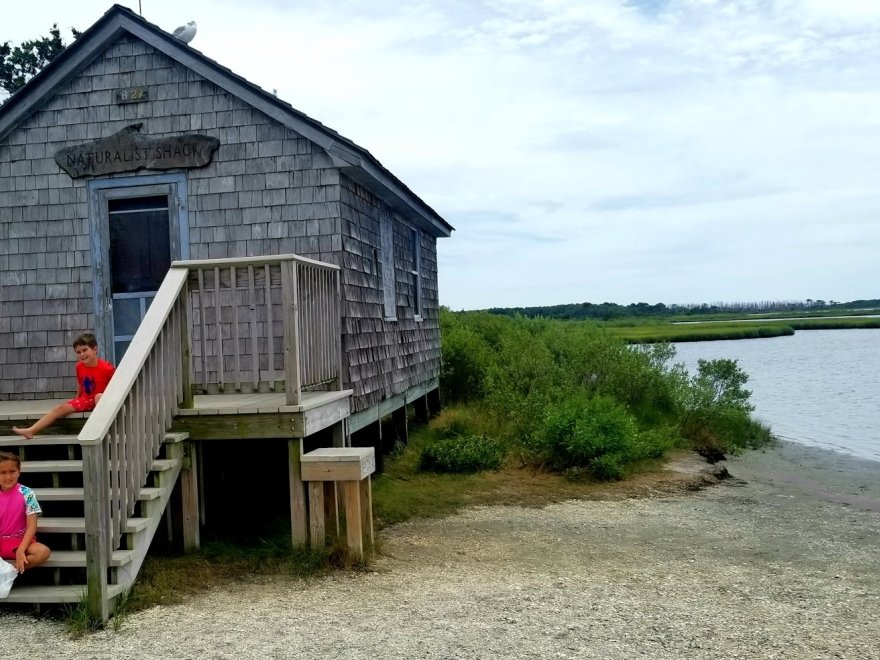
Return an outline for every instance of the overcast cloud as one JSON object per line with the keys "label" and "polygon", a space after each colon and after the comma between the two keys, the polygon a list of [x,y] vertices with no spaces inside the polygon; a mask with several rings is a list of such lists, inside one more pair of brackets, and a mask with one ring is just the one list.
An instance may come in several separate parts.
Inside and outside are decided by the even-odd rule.
{"label": "overcast cloud", "polygon": [[[193,18],[200,28],[192,46],[363,146],[457,228],[452,238],[439,241],[441,303],[455,309],[592,301],[669,303],[806,299],[845,300],[880,297],[880,6],[876,0],[425,0],[404,4],[387,0],[186,2],[142,0],[144,18],[169,31]],[[111,6],[91,0],[42,0],[39,18],[25,3],[4,9],[0,40],[17,42],[46,33],[52,22],[84,30]],[[121,3],[138,11],[137,0]]]}

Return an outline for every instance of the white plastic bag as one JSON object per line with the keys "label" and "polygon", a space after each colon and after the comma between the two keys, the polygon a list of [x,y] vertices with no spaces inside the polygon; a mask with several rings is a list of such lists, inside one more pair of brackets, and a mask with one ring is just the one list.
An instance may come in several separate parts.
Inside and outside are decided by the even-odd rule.
{"label": "white plastic bag", "polygon": [[7,562],[6,560],[0,559],[0,599],[5,599],[8,595],[14,580],[17,577],[18,573],[15,567]]}

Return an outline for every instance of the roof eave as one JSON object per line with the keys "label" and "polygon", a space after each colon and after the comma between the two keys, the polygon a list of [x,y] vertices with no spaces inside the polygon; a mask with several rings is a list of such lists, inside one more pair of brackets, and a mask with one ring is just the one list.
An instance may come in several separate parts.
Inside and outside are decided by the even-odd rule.
{"label": "roof eave", "polygon": [[436,238],[449,237],[454,228],[435,211],[417,196],[406,188],[396,177],[388,176],[385,168],[338,144],[333,144],[328,151],[337,167],[348,176],[362,185],[388,204],[409,216],[415,218],[420,227]]}

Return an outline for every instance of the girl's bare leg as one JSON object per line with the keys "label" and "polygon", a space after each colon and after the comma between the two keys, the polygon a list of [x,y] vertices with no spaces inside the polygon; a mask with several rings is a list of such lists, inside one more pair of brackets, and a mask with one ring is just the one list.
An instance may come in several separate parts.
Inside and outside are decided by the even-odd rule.
{"label": "girl's bare leg", "polygon": [[44,544],[37,542],[33,542],[28,547],[26,551],[27,565],[27,569],[31,569],[45,563],[49,558],[51,554],[51,550]]}
{"label": "girl's bare leg", "polygon": [[31,426],[26,428],[12,427],[13,432],[25,438],[30,439],[60,418],[75,412],[75,409],[69,403],[64,403],[56,406],[40,419]]}

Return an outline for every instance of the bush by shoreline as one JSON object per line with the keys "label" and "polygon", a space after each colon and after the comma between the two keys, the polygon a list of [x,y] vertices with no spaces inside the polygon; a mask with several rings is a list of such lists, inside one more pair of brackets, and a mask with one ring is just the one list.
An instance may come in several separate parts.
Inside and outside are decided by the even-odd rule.
{"label": "bush by shoreline", "polygon": [[[659,458],[673,448],[694,448],[710,458],[771,441],[771,431],[752,418],[746,376],[732,360],[702,361],[697,375],[690,377],[682,365],[674,363],[674,347],[666,343],[633,347],[590,323],[504,317],[480,312],[454,313],[444,310],[441,315],[444,365],[440,383],[445,401],[456,405],[447,417],[451,428],[437,440],[449,444],[457,436],[484,437],[503,446],[508,459],[523,465],[544,466],[576,476],[586,473],[598,479],[622,479],[641,461]],[[493,467],[469,462],[470,470]]]}

